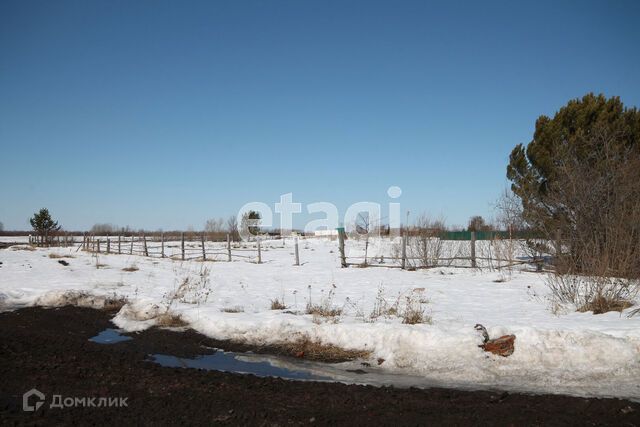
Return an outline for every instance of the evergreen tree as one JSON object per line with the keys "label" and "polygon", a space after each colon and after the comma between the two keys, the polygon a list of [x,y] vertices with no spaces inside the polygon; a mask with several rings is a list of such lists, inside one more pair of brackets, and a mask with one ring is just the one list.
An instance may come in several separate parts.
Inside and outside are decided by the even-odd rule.
{"label": "evergreen tree", "polygon": [[[511,153],[507,173],[513,191],[521,200],[523,217],[527,224],[549,239],[554,239],[557,233],[562,233],[562,238],[568,240],[573,258],[578,261],[587,250],[593,255],[601,255],[613,236],[635,238],[639,230],[637,224],[631,224],[638,215],[638,208],[635,200],[640,191],[640,113],[636,108],[625,108],[618,97],[606,98],[602,95],[587,94],[584,98],[572,100],[552,117],[540,116],[536,122],[533,139],[526,147],[519,143]],[[626,249],[637,253],[638,243],[633,246]]]}
{"label": "evergreen tree", "polygon": [[469,220],[467,230],[476,232],[481,231],[487,231],[491,229],[491,226],[487,224],[482,216],[472,216]]}
{"label": "evergreen tree", "polygon": [[243,230],[248,230],[249,234],[255,236],[259,234],[260,228],[261,216],[259,212],[252,210],[244,213],[241,221],[241,226]]}
{"label": "evergreen tree", "polygon": [[47,208],[42,208],[38,212],[34,213],[33,217],[30,219],[30,223],[35,232],[41,237],[48,236],[50,237],[51,233],[60,230],[61,226],[57,224],[59,223],[53,220]]}

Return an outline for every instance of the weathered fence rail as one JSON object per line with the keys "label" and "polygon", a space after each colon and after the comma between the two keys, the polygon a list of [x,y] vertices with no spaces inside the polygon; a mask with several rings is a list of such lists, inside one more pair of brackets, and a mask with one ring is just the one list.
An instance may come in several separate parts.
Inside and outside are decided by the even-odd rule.
{"label": "weathered fence rail", "polygon": [[[178,241],[166,241],[163,235],[153,240],[149,239],[143,234],[128,237],[122,236],[96,236],[85,233],[78,248],[91,253],[123,254],[188,261],[226,261],[231,262],[235,259],[248,260],[253,260],[258,264],[262,263],[262,240],[258,239],[252,242],[232,242],[229,235],[225,241],[208,241],[204,232],[199,239],[186,240],[184,232]],[[295,265],[300,265],[299,257],[298,241],[296,237],[294,241],[295,257]]]}
{"label": "weathered fence rail", "polygon": [[[209,240],[207,234],[184,233],[178,234],[172,233],[169,239],[162,233],[150,236],[143,233],[136,235],[97,236],[86,232],[81,236],[60,232],[50,236],[29,236],[29,244],[37,246],[56,247],[72,247],[92,253],[121,254],[189,261],[228,261],[239,260],[263,264],[263,247],[265,243],[274,249],[274,242],[270,238],[264,241],[260,238],[250,242],[233,242],[228,234],[225,239]],[[475,232],[468,232],[469,240],[459,239],[445,242],[457,247],[458,251],[429,254],[425,247],[421,256],[416,256],[415,239],[420,237],[410,234],[402,236],[398,242],[395,253],[371,255],[365,251],[360,254],[354,253],[353,249],[363,249],[350,242],[347,246],[346,235],[343,231],[338,233],[338,251],[340,264],[343,268],[352,267],[381,267],[411,270],[439,267],[484,268],[503,269],[525,264],[534,265],[539,272],[549,260],[541,255],[526,258],[518,257],[511,253],[507,256],[491,249],[492,241],[486,239],[487,233],[477,240]],[[301,266],[298,237],[288,240],[292,246],[293,266]],[[494,235],[495,241],[512,242],[498,235]],[[479,251],[477,247],[479,240],[483,242]],[[286,246],[287,240],[282,239],[282,247]],[[444,241],[439,236],[433,240]],[[368,241],[363,247],[368,247]],[[347,253],[350,248],[352,253]]]}
{"label": "weathered fence rail", "polygon": [[[489,244],[488,249],[479,254],[477,247],[478,240],[475,232],[468,232],[469,239],[458,239],[450,241],[437,237],[430,237],[418,241],[424,246],[421,257],[410,253],[416,252],[415,247],[408,251],[408,240],[420,238],[411,234],[400,236],[396,255],[367,255],[368,241],[365,245],[365,253],[360,255],[347,255],[346,235],[342,231],[339,235],[339,248],[342,267],[381,267],[407,269],[424,269],[438,267],[481,268],[503,269],[525,264],[534,265],[538,271],[542,271],[543,265],[549,260],[541,255],[530,257],[516,257],[512,246],[509,250],[504,250],[499,252],[508,252],[498,254],[490,247],[495,241],[512,245],[516,240],[504,239],[498,234],[493,234],[494,240],[487,239],[488,233],[484,234],[482,240]],[[428,254],[427,245],[440,245],[444,242],[457,246],[456,254],[448,256],[439,253],[442,248],[438,246],[437,254]]]}

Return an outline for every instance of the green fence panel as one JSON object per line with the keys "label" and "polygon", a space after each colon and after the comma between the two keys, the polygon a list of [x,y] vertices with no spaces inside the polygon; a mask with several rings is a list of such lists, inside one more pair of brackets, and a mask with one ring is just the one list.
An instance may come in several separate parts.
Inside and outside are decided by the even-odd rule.
{"label": "green fence panel", "polygon": [[[526,239],[539,238],[534,233],[527,231],[510,233],[507,231],[478,231],[476,234],[476,240],[482,240],[507,239],[511,238],[516,239]],[[441,239],[446,240],[467,241],[471,241],[471,231],[445,231],[440,236]]]}

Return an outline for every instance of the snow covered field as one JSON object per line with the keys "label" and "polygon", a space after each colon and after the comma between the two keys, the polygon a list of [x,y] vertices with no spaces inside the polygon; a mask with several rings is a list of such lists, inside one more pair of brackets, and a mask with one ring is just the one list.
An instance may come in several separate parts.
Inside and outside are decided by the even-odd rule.
{"label": "snow covered field", "polygon": [[[124,297],[129,301],[116,316],[114,323],[130,332],[154,325],[156,316],[168,312],[179,315],[197,331],[218,339],[240,340],[255,344],[271,344],[303,337],[349,349],[371,351],[372,366],[379,357],[385,360],[381,367],[390,372],[424,377],[424,383],[468,387],[493,387],[514,390],[594,396],[613,396],[640,400],[640,316],[627,318],[627,312],[596,315],[575,312],[569,308],[554,314],[548,301],[544,275],[517,270],[510,274],[487,270],[441,268],[413,271],[385,268],[340,268],[337,241],[317,240],[300,241],[300,266],[294,266],[292,242],[263,242],[261,265],[246,261],[220,262],[181,261],[128,255],[93,255],[69,247],[31,250],[0,250],[0,310],[32,305],[56,306],[71,302],[99,307],[108,297]],[[382,300],[391,304],[399,299],[401,304],[408,298],[424,307],[432,323],[409,325],[396,316],[369,317]],[[491,355],[477,347],[483,340],[474,327],[478,322],[486,326],[492,338],[508,333],[517,335],[515,353],[507,358]],[[308,300],[344,310],[338,318],[330,319],[304,314]],[[271,300],[283,298],[288,310],[271,310]],[[68,255],[69,266],[63,266],[49,254]],[[136,271],[122,271],[134,265]]]}

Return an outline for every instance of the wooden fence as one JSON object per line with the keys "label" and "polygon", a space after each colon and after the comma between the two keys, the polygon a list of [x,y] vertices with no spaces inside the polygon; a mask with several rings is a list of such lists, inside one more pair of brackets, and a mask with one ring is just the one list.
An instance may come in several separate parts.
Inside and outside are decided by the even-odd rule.
{"label": "wooden fence", "polygon": [[[125,237],[120,235],[111,237],[107,236],[96,236],[85,234],[78,249],[94,253],[139,255],[147,257],[166,258],[187,261],[193,260],[204,261],[226,261],[230,262],[236,259],[255,260],[257,264],[262,264],[262,240],[258,239],[253,242],[232,242],[228,234],[225,242],[207,240],[206,234],[202,232],[199,239],[186,240],[185,233],[181,234],[179,241],[165,240],[164,233],[156,238],[149,238],[143,233],[138,236]],[[296,236],[294,243],[295,265],[300,265],[299,258],[298,240]],[[284,246],[286,241],[282,240]]]}
{"label": "wooden fence", "polygon": [[[439,255],[431,256],[413,256],[408,254],[407,247],[409,239],[416,239],[415,235],[410,237],[405,235],[401,236],[399,253],[395,256],[389,256],[385,259],[384,255],[372,256],[365,253],[363,256],[347,256],[345,245],[346,235],[342,231],[339,235],[339,249],[341,265],[344,269],[351,266],[364,267],[382,267],[408,269],[412,270],[439,267],[477,268],[486,266],[495,269],[508,268],[526,264],[535,265],[537,271],[542,271],[544,264],[550,260],[541,254],[533,257],[515,257],[512,250],[506,257],[495,255],[491,253],[487,256],[479,256],[477,252],[477,241],[475,232],[470,232],[468,243],[468,255],[461,255],[443,256]],[[455,240],[448,243],[466,244],[465,240]],[[440,238],[429,238],[432,242]],[[422,240],[426,247],[427,239]],[[423,253],[427,253],[426,249]]]}
{"label": "wooden fence", "polygon": [[29,234],[28,239],[29,244],[33,246],[47,247],[52,246],[66,247],[75,245],[75,238],[73,234],[61,231],[60,231],[50,233],[46,233],[43,235],[33,235]]}
{"label": "wooden fence", "polygon": [[[206,233],[181,233],[176,241],[174,232],[168,241],[163,233],[148,236],[144,233],[134,236],[119,235],[115,236],[97,236],[87,233],[81,236],[81,240],[69,233],[59,232],[51,236],[38,237],[29,235],[29,244],[37,246],[52,246],[69,247],[77,245],[78,249],[94,253],[134,255],[188,261],[194,260],[203,261],[222,261],[245,260],[251,262],[262,263],[263,241],[259,238],[252,242],[232,242],[228,234],[225,240],[209,240]],[[407,249],[408,241],[417,236],[401,236],[399,252],[394,256],[373,256],[366,254],[362,256],[346,255],[346,236],[343,230],[338,235],[338,246],[341,267],[346,268],[351,266],[399,268],[409,270],[446,266],[468,268],[475,268],[487,266],[497,269],[506,268],[524,264],[534,265],[539,272],[550,259],[541,255],[525,259],[512,256],[507,257],[478,255],[476,233],[471,231],[469,242],[463,240],[451,241],[461,245],[468,245],[468,251],[463,255],[420,257],[413,255]],[[298,238],[294,238],[294,265],[300,266]],[[282,239],[283,246],[286,240]]]}

